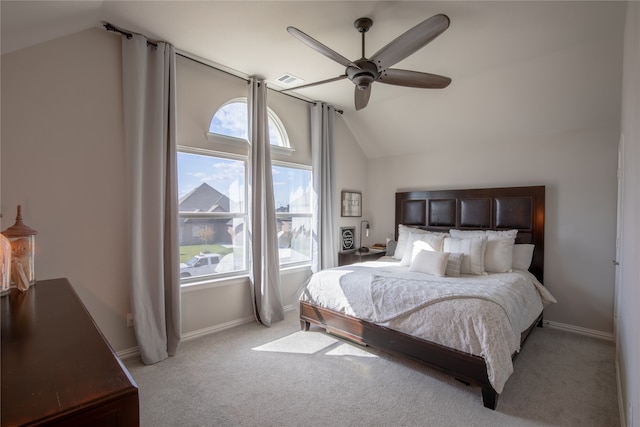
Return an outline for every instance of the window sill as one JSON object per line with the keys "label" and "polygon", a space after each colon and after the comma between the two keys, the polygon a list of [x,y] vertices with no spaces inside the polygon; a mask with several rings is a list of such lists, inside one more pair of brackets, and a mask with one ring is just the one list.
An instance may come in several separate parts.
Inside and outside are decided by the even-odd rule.
{"label": "window sill", "polygon": [[[208,278],[197,281],[181,284],[181,292],[189,292],[219,287],[237,285],[235,284],[243,285],[249,283],[249,274],[245,272],[245,273],[233,276],[229,276],[217,278]],[[282,267],[280,271],[281,276],[303,272],[310,270],[311,265],[307,263],[297,265]]]}

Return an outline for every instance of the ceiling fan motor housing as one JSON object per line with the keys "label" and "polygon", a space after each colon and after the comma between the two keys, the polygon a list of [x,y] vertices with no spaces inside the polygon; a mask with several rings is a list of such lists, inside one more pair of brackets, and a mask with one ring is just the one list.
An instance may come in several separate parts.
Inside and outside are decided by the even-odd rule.
{"label": "ceiling fan motor housing", "polygon": [[365,59],[361,59],[354,62],[354,66],[347,67],[346,72],[349,79],[356,85],[358,89],[363,90],[367,89],[371,83],[378,79],[379,73],[376,65],[371,61]]}

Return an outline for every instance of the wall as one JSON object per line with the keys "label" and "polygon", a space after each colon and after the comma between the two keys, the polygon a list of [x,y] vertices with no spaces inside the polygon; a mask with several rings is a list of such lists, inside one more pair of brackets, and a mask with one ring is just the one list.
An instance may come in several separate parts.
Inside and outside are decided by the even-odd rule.
{"label": "wall", "polygon": [[[426,154],[370,160],[370,171],[384,170],[383,174],[369,172],[369,186],[377,189],[372,198],[375,206],[375,222],[383,225],[385,236],[393,236],[394,214],[393,192],[415,189],[477,188],[522,185],[546,185],[545,248],[545,284],[559,301],[546,310],[545,319],[611,335],[613,330],[613,302],[616,214],[616,180],[618,128],[578,132],[522,137],[518,140],[490,142],[458,153],[455,147],[445,150],[433,150]],[[508,149],[515,144],[519,147],[517,151]]]}
{"label": "wall", "polygon": [[620,230],[620,248],[616,312],[617,322],[616,334],[617,344],[617,362],[621,409],[624,415],[623,425],[640,427],[640,349],[640,338],[638,332],[640,325],[640,265],[637,261],[640,257],[640,196],[638,192],[638,184],[640,177],[640,107],[640,2],[629,2],[625,29],[622,110],[622,127],[623,149],[621,192],[622,208]]}
{"label": "wall", "polygon": [[60,277],[67,277],[115,350],[136,346],[132,330],[126,328],[126,315],[130,311],[127,275],[125,181],[122,111],[121,55],[119,38],[98,30],[91,30],[2,56],[2,99],[1,158],[2,229],[12,225],[17,204],[21,204],[24,222],[37,230],[36,243],[35,273],[38,280]]}
{"label": "wall", "polygon": [[[24,222],[38,231],[35,266],[37,280],[67,276],[115,351],[127,350],[137,346],[132,329],[126,327],[126,315],[130,313],[126,229],[126,186],[125,182],[121,85],[121,53],[119,36],[96,28],[2,56],[1,194],[2,230],[13,224],[17,205],[21,203]],[[212,148],[205,135],[212,115],[222,103],[232,98],[246,96],[247,82],[184,58],[178,58],[178,137],[181,144]],[[185,288],[182,294],[183,334],[187,337],[251,321],[253,317],[247,278],[241,278]],[[289,156],[274,155],[282,161],[310,164],[310,120],[308,103],[269,90],[268,104],[282,120],[296,151]],[[340,115],[336,114],[337,188],[349,187],[364,190],[366,182],[366,159],[345,125]],[[282,275],[282,296],[284,305],[293,308],[294,294],[311,272],[305,268],[284,271]],[[339,221],[339,225],[356,225],[353,221]]]}

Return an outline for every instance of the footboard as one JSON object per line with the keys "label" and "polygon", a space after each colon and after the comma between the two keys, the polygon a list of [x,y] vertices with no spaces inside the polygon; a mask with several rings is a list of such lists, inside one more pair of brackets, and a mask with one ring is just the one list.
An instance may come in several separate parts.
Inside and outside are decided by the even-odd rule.
{"label": "footboard", "polygon": [[322,308],[305,302],[300,302],[300,321],[302,330],[308,330],[311,323],[321,326],[331,333],[362,344],[368,345],[392,353],[404,355],[448,374],[464,382],[480,386],[482,389],[483,403],[486,408],[495,409],[497,403],[498,395],[488,380],[486,365],[483,358],[452,349],[371,323]]}

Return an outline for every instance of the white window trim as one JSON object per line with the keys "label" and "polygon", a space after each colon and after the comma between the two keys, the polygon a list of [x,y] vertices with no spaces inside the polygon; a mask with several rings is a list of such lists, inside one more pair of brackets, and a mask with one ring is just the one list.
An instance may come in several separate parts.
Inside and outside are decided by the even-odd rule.
{"label": "white window trim", "polygon": [[[205,132],[206,137],[208,142],[219,143],[236,146],[240,145],[245,146],[248,150],[249,142],[247,139],[232,137],[224,135],[209,132]],[[283,155],[290,156],[295,153],[295,149],[289,147],[285,147],[274,145],[269,145],[272,152]]]}

